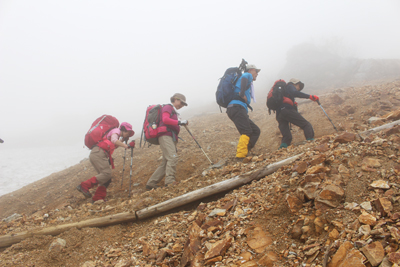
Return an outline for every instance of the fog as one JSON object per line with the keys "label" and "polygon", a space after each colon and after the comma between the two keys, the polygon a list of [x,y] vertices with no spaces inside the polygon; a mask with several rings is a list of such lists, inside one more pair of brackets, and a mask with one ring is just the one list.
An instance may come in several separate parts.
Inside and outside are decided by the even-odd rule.
{"label": "fog", "polygon": [[344,56],[359,58],[400,59],[400,0],[308,1],[216,1],[82,1],[2,0],[0,5],[0,137],[5,141],[0,148],[75,144],[83,141],[84,135],[94,120],[102,114],[110,114],[118,118],[120,122],[129,121],[139,136],[146,108],[149,104],[168,103],[170,96],[177,92],[185,94],[189,105],[181,110],[182,119],[191,111],[207,112],[203,106],[215,102],[215,93],[218,82],[226,68],[238,65],[242,58],[262,69],[255,84],[257,95],[267,90],[285,65],[287,53],[293,47],[306,43],[317,45],[329,44]]}

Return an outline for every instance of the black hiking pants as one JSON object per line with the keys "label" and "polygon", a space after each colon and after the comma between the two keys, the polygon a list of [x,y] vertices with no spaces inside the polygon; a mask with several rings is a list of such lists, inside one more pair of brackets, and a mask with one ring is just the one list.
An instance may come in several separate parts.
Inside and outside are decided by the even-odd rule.
{"label": "black hiking pants", "polygon": [[248,146],[248,150],[252,149],[255,145],[260,135],[260,128],[251,120],[250,119],[246,110],[242,105],[237,104],[233,104],[233,106],[232,107],[228,107],[226,113],[227,111],[228,116],[233,122],[241,135],[246,135],[250,138]]}
{"label": "black hiking pants", "polygon": [[294,109],[284,108],[277,114],[276,118],[279,124],[279,129],[283,137],[281,143],[285,143],[290,146],[292,139],[292,135],[290,129],[289,122],[301,128],[304,132],[305,138],[308,140],[314,138],[314,133],[312,125],[302,116]]}

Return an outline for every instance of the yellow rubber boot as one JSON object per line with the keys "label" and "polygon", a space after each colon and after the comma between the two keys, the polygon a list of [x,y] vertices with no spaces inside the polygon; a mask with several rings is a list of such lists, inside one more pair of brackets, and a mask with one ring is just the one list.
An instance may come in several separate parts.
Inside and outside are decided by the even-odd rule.
{"label": "yellow rubber boot", "polygon": [[241,135],[241,136],[238,143],[236,157],[239,158],[245,158],[247,156],[248,152],[248,146],[250,138],[246,135]]}

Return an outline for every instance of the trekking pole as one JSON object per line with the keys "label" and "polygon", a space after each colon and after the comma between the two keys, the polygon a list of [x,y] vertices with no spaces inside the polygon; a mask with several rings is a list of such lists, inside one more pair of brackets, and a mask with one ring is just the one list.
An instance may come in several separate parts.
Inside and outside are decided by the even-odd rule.
{"label": "trekking pole", "polygon": [[317,101],[318,105],[319,105],[329,120],[333,126],[336,131],[339,131],[337,129],[330,118],[329,117],[320,103],[318,99]]}
{"label": "trekking pole", "polygon": [[131,156],[130,171],[129,186],[129,197],[131,197],[131,183],[132,171],[133,155],[133,147],[131,147]]}
{"label": "trekking pole", "polygon": [[[123,159],[124,157],[123,168],[121,180],[121,189],[123,185],[123,179],[125,167],[126,154],[126,150],[125,148],[125,153]],[[127,140],[125,142],[127,145]]]}
{"label": "trekking pole", "polygon": [[188,132],[192,137],[193,139],[197,144],[205,155],[210,162],[211,165],[213,165],[213,163],[209,158],[200,145],[189,130],[187,126],[188,125],[184,125],[184,126]]}
{"label": "trekking pole", "polygon": [[125,168],[126,153],[126,149],[125,148],[124,158],[123,156],[124,159],[123,164],[123,168],[121,182],[121,189],[123,185],[123,179]]}

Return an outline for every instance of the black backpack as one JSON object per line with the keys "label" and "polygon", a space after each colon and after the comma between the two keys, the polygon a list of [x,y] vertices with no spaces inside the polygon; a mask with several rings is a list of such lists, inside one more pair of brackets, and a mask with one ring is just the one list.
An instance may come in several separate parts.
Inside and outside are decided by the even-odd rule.
{"label": "black backpack", "polygon": [[285,94],[286,86],[287,85],[285,81],[281,79],[276,81],[275,82],[273,86],[270,90],[267,97],[267,100],[266,104],[268,108],[269,114],[271,114],[271,110],[272,110],[276,111],[279,107],[280,108],[283,102],[283,98]]}

